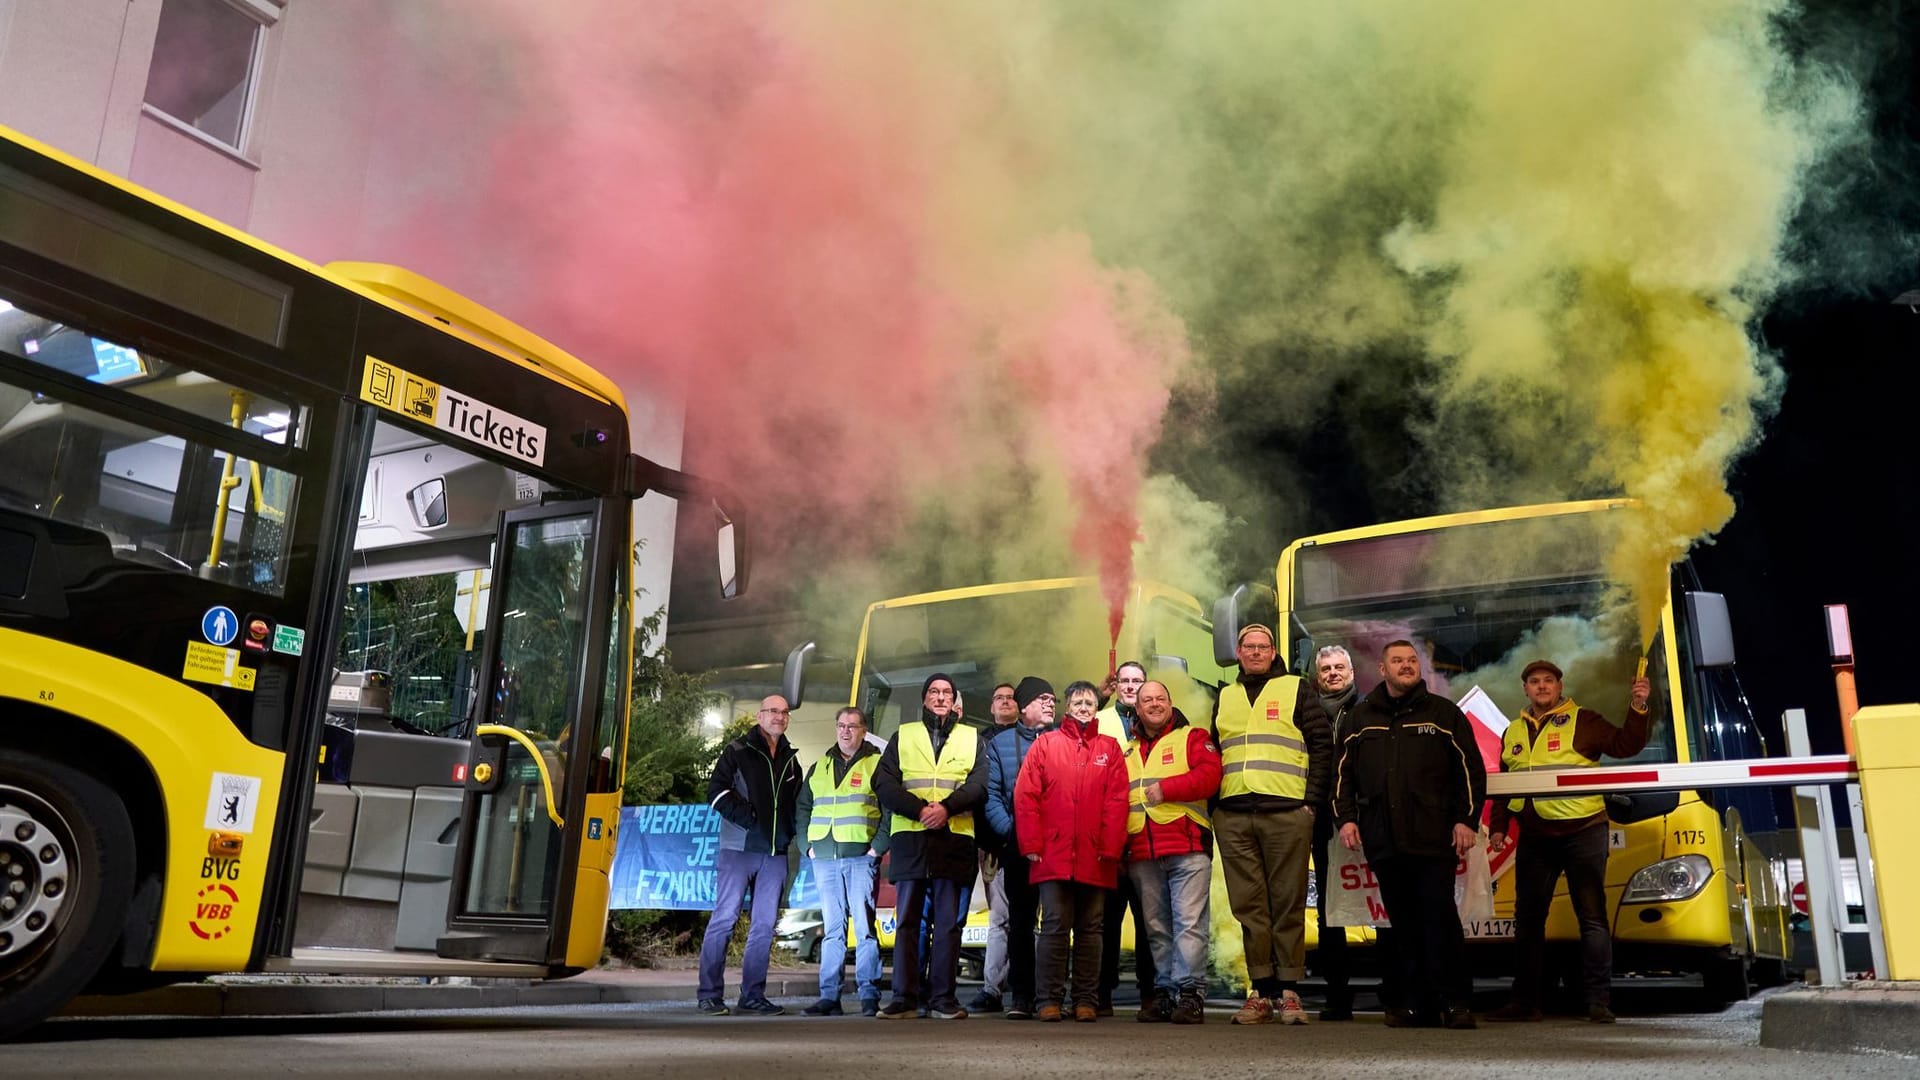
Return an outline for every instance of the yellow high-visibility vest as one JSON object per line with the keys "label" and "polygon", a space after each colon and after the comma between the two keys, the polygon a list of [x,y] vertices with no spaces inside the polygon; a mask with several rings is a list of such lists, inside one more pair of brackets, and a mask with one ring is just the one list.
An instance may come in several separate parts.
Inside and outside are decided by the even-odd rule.
{"label": "yellow high-visibility vest", "polygon": [[1111,736],[1125,751],[1131,751],[1133,744],[1126,731],[1126,725],[1119,713],[1116,705],[1110,705],[1096,715],[1098,733]]}
{"label": "yellow high-visibility vest", "polygon": [[[1502,766],[1504,771],[1543,771],[1594,766],[1599,763],[1574,749],[1574,733],[1577,722],[1578,707],[1570,698],[1540,717],[1542,727],[1537,737],[1532,736],[1525,713],[1511,722],[1503,737]],[[1605,812],[1605,799],[1597,794],[1571,797],[1537,798],[1532,799],[1536,813],[1543,819],[1566,820],[1590,817]],[[1522,812],[1528,800],[1523,797],[1511,799],[1507,808],[1516,813]]]}
{"label": "yellow high-visibility vest", "polygon": [[880,758],[880,754],[869,754],[853,762],[837,785],[834,780],[836,751],[831,750],[814,765],[810,784],[813,808],[806,839],[811,843],[831,838],[840,843],[866,844],[871,842],[881,821],[881,810],[872,786],[872,777]]}
{"label": "yellow high-visibility vest", "polygon": [[1249,702],[1245,686],[1235,681],[1221,691],[1216,726],[1223,763],[1221,798],[1253,793],[1304,800],[1309,759],[1305,742],[1295,722],[1294,709],[1302,682],[1298,676],[1286,675],[1269,678],[1257,699]]}
{"label": "yellow high-visibility vest", "polygon": [[[924,722],[917,721],[903,725],[896,734],[900,770],[906,790],[930,803],[938,803],[965,782],[977,758],[979,739],[978,730],[964,723],[956,723],[948,735],[939,760],[935,760],[931,738]],[[954,834],[974,836],[973,814],[969,811],[949,816],[948,827]],[[892,819],[891,832],[898,833],[925,830],[920,821],[895,814]]]}
{"label": "yellow high-visibility vest", "polygon": [[1188,754],[1188,736],[1191,728],[1177,728],[1164,733],[1159,741],[1147,747],[1142,743],[1146,758],[1137,749],[1128,751],[1127,758],[1130,786],[1128,829],[1130,834],[1144,832],[1148,818],[1162,824],[1169,824],[1184,816],[1204,828],[1211,828],[1206,802],[1163,802],[1150,807],[1145,803],[1145,789],[1150,783],[1183,775],[1189,771]]}

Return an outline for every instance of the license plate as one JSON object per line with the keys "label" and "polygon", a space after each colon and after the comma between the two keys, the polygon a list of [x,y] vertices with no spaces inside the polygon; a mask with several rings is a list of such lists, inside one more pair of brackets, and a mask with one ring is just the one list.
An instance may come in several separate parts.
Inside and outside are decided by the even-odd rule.
{"label": "license plate", "polygon": [[1513,919],[1492,919],[1488,920],[1468,920],[1461,922],[1465,937],[1469,939],[1510,939],[1515,936]]}
{"label": "license plate", "polygon": [[988,941],[989,928],[985,926],[963,926],[962,944],[972,946],[985,946]]}

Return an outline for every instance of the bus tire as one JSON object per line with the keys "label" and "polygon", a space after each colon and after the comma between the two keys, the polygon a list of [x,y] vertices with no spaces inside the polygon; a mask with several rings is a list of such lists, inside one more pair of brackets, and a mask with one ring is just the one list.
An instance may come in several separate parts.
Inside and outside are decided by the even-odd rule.
{"label": "bus tire", "polygon": [[101,969],[120,935],[135,876],[134,833],[125,806],[113,790],[99,779],[59,761],[31,753],[10,751],[0,757],[0,864],[0,978],[0,1039],[9,1038],[42,1021],[83,990]]}

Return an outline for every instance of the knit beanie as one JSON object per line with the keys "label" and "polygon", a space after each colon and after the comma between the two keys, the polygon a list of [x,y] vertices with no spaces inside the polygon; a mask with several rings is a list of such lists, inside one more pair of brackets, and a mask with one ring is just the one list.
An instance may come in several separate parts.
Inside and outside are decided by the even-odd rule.
{"label": "knit beanie", "polygon": [[1022,711],[1037,698],[1046,695],[1052,695],[1056,693],[1050,683],[1040,677],[1031,675],[1022,679],[1015,689],[1015,699],[1018,706]]}

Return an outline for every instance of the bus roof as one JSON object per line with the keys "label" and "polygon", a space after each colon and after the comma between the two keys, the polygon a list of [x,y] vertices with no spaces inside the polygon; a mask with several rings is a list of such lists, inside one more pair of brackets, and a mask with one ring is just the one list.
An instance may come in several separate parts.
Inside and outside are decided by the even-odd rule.
{"label": "bus roof", "polygon": [[627,411],[622,393],[610,379],[551,343],[468,298],[417,273],[381,263],[337,262],[322,266],[6,126],[0,125],[1,138],[244,246],[293,269],[324,280],[444,333],[450,332],[502,358]]}
{"label": "bus roof", "polygon": [[1611,498],[1488,509],[1387,522],[1301,538],[1290,543],[1282,556],[1284,560],[1302,547],[1315,546],[1491,522],[1603,511],[1637,505],[1637,499]]}

